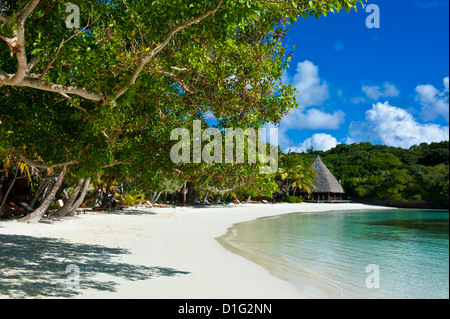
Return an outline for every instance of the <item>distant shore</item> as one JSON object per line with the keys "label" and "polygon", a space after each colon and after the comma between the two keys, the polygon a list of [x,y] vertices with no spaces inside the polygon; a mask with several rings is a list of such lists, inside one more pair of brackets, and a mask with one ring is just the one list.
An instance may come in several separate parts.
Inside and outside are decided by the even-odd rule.
{"label": "distant shore", "polygon": [[444,209],[448,211],[449,207],[448,203],[443,203],[433,202],[421,200],[410,200],[406,201],[381,199],[374,199],[372,200],[361,200],[355,202],[362,204],[382,206],[398,208],[423,209]]}
{"label": "distant shore", "polygon": [[351,203],[341,204],[304,204],[250,204],[218,206],[163,208],[131,208],[117,212],[91,212],[57,222],[42,222],[38,224],[24,224],[13,221],[0,221],[0,237],[2,244],[0,261],[5,267],[0,270],[0,298],[123,298],[188,299],[289,299],[310,298],[298,291],[289,283],[271,275],[268,270],[224,248],[217,239],[225,234],[235,224],[260,218],[291,213],[380,209],[393,209],[386,207]]}

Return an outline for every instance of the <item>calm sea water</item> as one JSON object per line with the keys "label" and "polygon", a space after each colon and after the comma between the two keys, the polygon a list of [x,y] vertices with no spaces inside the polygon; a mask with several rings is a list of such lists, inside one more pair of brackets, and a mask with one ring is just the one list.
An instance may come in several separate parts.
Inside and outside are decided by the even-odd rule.
{"label": "calm sea water", "polygon": [[302,292],[316,298],[449,298],[449,211],[401,210],[384,210],[382,211],[364,211],[329,213],[293,214],[270,218],[265,218],[234,226],[224,239],[237,252],[270,269],[273,274],[291,282]]}

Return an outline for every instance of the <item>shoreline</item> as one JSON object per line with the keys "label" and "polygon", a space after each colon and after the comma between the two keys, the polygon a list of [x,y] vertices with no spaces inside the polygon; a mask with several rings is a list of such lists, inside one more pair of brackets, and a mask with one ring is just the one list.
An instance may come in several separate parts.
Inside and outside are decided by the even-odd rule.
{"label": "shoreline", "polygon": [[[1,269],[0,278],[7,284],[0,288],[0,298],[96,298],[181,299],[299,299],[312,297],[301,293],[290,283],[274,275],[267,269],[259,264],[229,250],[219,241],[234,225],[262,218],[295,213],[308,213],[358,210],[391,209],[396,208],[359,204],[252,204],[220,206],[163,208],[132,208],[117,212],[89,213],[55,222],[42,222],[38,224],[21,224],[14,221],[0,222],[0,237],[7,247],[14,246],[16,250],[10,250],[21,256],[7,270]],[[65,273],[69,264],[79,268],[79,286],[72,289],[67,289],[67,280],[72,273]]]}
{"label": "shoreline", "polygon": [[[245,250],[237,245],[233,245],[230,241],[235,234],[235,229],[244,224],[256,222],[261,219],[268,219],[282,217],[288,215],[301,215],[321,213],[337,214],[363,210],[395,210],[399,208],[388,206],[376,206],[370,205],[371,207],[360,208],[356,209],[336,210],[327,210],[312,212],[297,212],[260,217],[253,220],[245,221],[236,223],[229,227],[226,233],[216,239],[224,248],[238,255],[242,256],[250,261],[263,267],[269,271],[271,275],[289,283],[294,286],[296,286],[291,280],[294,276],[297,280],[301,277],[301,283],[302,289],[296,287],[296,289],[308,299],[338,299],[342,298],[339,288],[323,282],[311,271],[304,270],[301,273],[297,271],[292,271],[287,260],[279,261],[272,259],[268,256]],[[304,292],[309,290],[309,294]]]}

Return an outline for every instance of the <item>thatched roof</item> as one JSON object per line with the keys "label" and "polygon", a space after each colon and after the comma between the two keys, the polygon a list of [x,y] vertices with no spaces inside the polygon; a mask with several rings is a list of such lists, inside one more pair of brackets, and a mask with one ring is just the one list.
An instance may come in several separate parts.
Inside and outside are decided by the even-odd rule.
{"label": "thatched roof", "polygon": [[314,193],[345,193],[344,189],[323,162],[319,155],[314,163],[310,167],[318,174],[313,183],[315,187],[311,187],[311,191]]}

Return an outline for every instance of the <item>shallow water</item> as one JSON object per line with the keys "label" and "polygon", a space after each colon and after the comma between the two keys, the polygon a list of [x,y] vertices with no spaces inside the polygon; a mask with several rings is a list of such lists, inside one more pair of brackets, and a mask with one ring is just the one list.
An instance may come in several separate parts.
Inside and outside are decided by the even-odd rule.
{"label": "shallow water", "polygon": [[301,214],[292,214],[270,218],[264,218],[234,226],[223,239],[236,252],[270,269],[273,274],[291,282],[301,292],[315,298],[449,298],[449,211],[411,210],[384,210],[382,211],[365,211]]}

